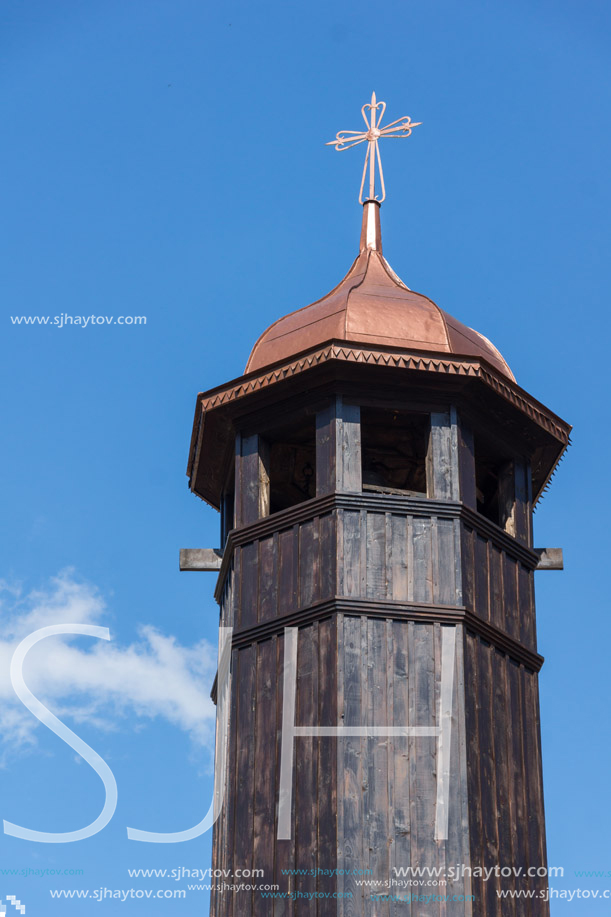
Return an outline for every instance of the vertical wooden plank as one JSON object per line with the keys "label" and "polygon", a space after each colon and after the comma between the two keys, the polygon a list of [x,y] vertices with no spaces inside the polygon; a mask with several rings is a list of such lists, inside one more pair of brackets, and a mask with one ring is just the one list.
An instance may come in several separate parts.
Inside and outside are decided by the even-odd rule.
{"label": "vertical wooden plank", "polygon": [[407,594],[409,603],[414,601],[414,582],[415,578],[414,563],[414,518],[407,516],[406,523],[406,554],[407,576]]}
{"label": "vertical wooden plank", "polygon": [[488,541],[478,534],[475,534],[474,546],[475,602],[475,612],[484,620],[490,620],[490,611],[489,588],[490,579],[489,572]]}
{"label": "vertical wooden plank", "polygon": [[[480,742],[479,752],[481,805],[482,811],[483,845],[481,865],[492,868],[500,864],[499,858],[496,773],[494,757],[494,730],[491,686],[493,677],[491,657],[495,650],[481,638],[478,642],[478,681],[475,687],[480,696],[478,711],[478,731]],[[492,875],[483,885],[483,913],[494,915],[498,913],[498,897],[497,893],[500,889],[498,877]]]}
{"label": "vertical wooden plank", "polygon": [[[430,711],[430,718],[436,725],[441,726],[439,715],[441,693],[442,655],[441,649],[442,637],[442,626],[437,622],[432,625],[433,633],[433,646],[435,689],[435,699],[434,706]],[[441,875],[445,875],[448,864],[446,858],[446,850],[450,833],[456,826],[451,827],[448,818],[448,838],[443,842],[432,842],[432,852],[435,856],[435,864]],[[436,917],[448,917],[448,909],[446,900],[439,900],[436,904],[434,910]],[[440,770],[439,749],[439,742],[435,740],[435,797],[437,797],[437,782]],[[454,908],[458,913],[451,913],[450,917],[459,917],[459,908]],[[451,778],[449,784],[449,792],[451,798],[453,787]],[[436,798],[435,800],[435,820],[437,815]],[[445,805],[450,806],[449,798]],[[450,767],[453,764],[450,756]]]}
{"label": "vertical wooden plank", "polygon": [[256,624],[258,615],[258,569],[259,563],[258,554],[259,542],[255,541],[242,546],[241,555],[242,566],[241,611],[241,627],[249,627]]}
{"label": "vertical wooden plank", "polygon": [[234,522],[236,527],[243,525],[242,516],[242,500],[243,488],[242,465],[241,451],[242,447],[242,438],[240,433],[236,433],[234,455],[235,479],[234,502]]}
{"label": "vertical wooden plank", "polygon": [[[448,867],[463,864],[467,867],[472,865],[470,842],[469,814],[470,802],[468,791],[465,680],[465,633],[462,625],[456,625],[456,653],[455,662],[450,766],[450,788],[448,838],[446,845],[446,862]],[[466,877],[458,876],[452,879],[448,878],[447,894],[457,896],[457,901],[448,906],[448,917],[463,917],[472,917],[473,911],[470,902],[461,903],[458,897],[472,895],[470,878],[467,872]]]}
{"label": "vertical wooden plank", "polygon": [[434,583],[433,600],[438,603],[450,605],[459,604],[456,593],[456,578],[454,521],[450,519],[437,519],[436,524],[437,552],[438,563]]}
{"label": "vertical wooden plank", "polygon": [[234,553],[234,578],[233,597],[234,619],[234,626],[238,629],[242,627],[241,603],[242,587],[242,548],[237,546]]}
{"label": "vertical wooden plank", "polygon": [[[346,737],[339,741],[343,746],[343,771],[338,775],[343,782],[343,798],[340,803],[343,809],[343,831],[341,839],[344,875],[343,892],[352,896],[344,900],[344,917],[361,917],[364,913],[364,887],[356,885],[352,871],[363,868],[363,838],[365,821],[364,800],[363,744],[367,740],[356,737]],[[361,655],[361,618],[343,616],[343,721],[345,726],[362,726],[365,721],[366,711],[362,704]]]}
{"label": "vertical wooden plank", "polygon": [[[394,754],[392,762],[394,813],[394,837],[392,867],[405,868],[412,865],[411,856],[410,780],[409,738],[394,738]],[[409,650],[408,641],[409,625],[403,621],[391,621],[390,625],[392,636],[392,662],[388,665],[392,675],[392,690],[393,726],[413,725],[410,721],[410,712],[408,682],[408,662]],[[412,913],[411,901],[393,901],[391,911],[392,917],[411,917]]]}
{"label": "vertical wooden plank", "polygon": [[[337,845],[338,841],[337,830],[337,739],[333,737],[318,739],[318,820],[317,865],[319,869],[332,870],[339,867]],[[337,619],[327,619],[319,622],[318,702],[319,708],[318,719],[321,726],[338,726],[337,687]],[[334,894],[338,889],[337,876],[327,875],[319,875],[317,889],[321,893]],[[324,917],[325,901],[319,901],[319,916]]]}
{"label": "vertical wooden plank", "polygon": [[530,649],[535,649],[536,640],[535,633],[535,612],[534,605],[530,603],[532,599],[531,580],[534,576],[534,572],[528,569],[520,563],[517,564],[518,586],[519,631],[521,641]]}
{"label": "vertical wooden plank", "polygon": [[[291,838],[286,840],[276,840],[276,854],[274,866],[274,884],[278,884],[280,892],[291,892],[295,890],[295,877],[286,875],[285,870],[295,870],[295,774],[292,775],[293,785],[291,822],[292,826]],[[276,788],[275,792],[276,806],[276,820],[280,773],[280,761],[282,736],[283,692],[284,641],[284,635],[276,637],[276,664],[278,673],[277,688],[277,702],[275,760]],[[273,917],[292,917],[295,913],[294,901],[290,898],[276,898],[273,902]],[[236,913],[235,917],[240,917],[240,913]]]}
{"label": "vertical wooden plank", "polygon": [[[433,869],[436,865],[436,846],[433,840],[435,829],[437,739],[433,737],[409,737],[411,834],[411,866]],[[409,622],[409,657],[408,661],[410,725],[431,725],[434,721],[437,700],[436,693],[434,661],[434,626]],[[430,908],[426,903],[412,902],[412,917],[430,917]]]}
{"label": "vertical wooden plank", "polygon": [[320,587],[320,565],[318,519],[317,518],[302,523],[299,527],[299,607],[307,607],[318,599]]}
{"label": "vertical wooden plank", "polygon": [[[234,862],[236,867],[253,869],[254,806],[254,780],[256,763],[254,756],[255,740],[254,729],[255,721],[256,647],[252,645],[239,650],[239,663],[237,725],[238,740],[237,745],[237,757],[235,761],[237,786],[236,791],[236,815],[234,845]],[[253,892],[234,891],[234,914],[238,915],[252,910]]]}
{"label": "vertical wooden plank", "polygon": [[[295,831],[295,852],[296,868],[303,871],[296,880],[296,887],[300,892],[310,895],[316,891],[316,876],[311,874],[316,865],[317,819],[317,743],[322,740],[311,737],[300,737],[296,739],[295,768],[296,772],[295,797],[296,826]],[[296,723],[301,726],[318,726],[318,624],[317,622],[299,629],[297,676]],[[299,899],[296,910],[300,916],[316,917],[317,907],[316,898]]]}
{"label": "vertical wooden plank", "polygon": [[432,578],[431,531],[431,519],[413,518],[413,560],[414,582],[413,601],[418,602],[425,602],[429,603],[433,601]]}
{"label": "vertical wooden plank", "polygon": [[392,548],[392,537],[393,533],[392,522],[392,514],[387,511],[384,515],[385,566],[386,573],[385,580],[385,593],[389,598],[393,598],[393,571]]}
{"label": "vertical wooden plank", "polygon": [[456,604],[463,605],[464,599],[462,564],[461,535],[461,520],[457,518],[453,520],[454,544],[454,580],[455,584]]}
{"label": "vertical wooden plank", "polygon": [[[509,799],[509,750],[508,746],[509,730],[505,668],[507,659],[504,654],[493,648],[490,653],[491,671],[493,742],[495,769],[496,795],[496,813],[498,844],[498,864],[515,864],[511,833],[511,813]],[[513,917],[516,912],[516,899],[509,899],[504,902],[503,909],[507,917]],[[515,881],[510,877],[502,877],[501,882],[502,890],[515,891]]]}
{"label": "vertical wooden plank", "polygon": [[[369,781],[369,738],[364,738],[361,742],[363,785],[363,823],[361,827],[361,860],[363,869],[370,869],[371,842],[370,837],[372,806],[371,789]],[[368,691],[368,674],[370,663],[368,636],[368,619],[364,616],[360,616],[360,627],[361,650],[360,659],[360,680],[362,724],[367,724],[369,702]],[[365,916],[369,908],[369,894],[364,888],[362,892],[361,911]],[[365,530],[365,520],[362,515],[363,535]]]}
{"label": "vertical wooden plank", "polygon": [[[513,857],[515,865],[527,868],[529,863],[528,842],[528,819],[526,795],[526,783],[528,776],[525,772],[523,735],[525,727],[522,710],[520,675],[520,665],[508,658],[507,667],[509,729],[508,737],[510,753],[509,784],[510,790],[512,842]],[[532,907],[539,906],[524,897],[521,903],[521,917],[537,917],[532,912]],[[530,887],[526,879],[516,881],[516,889],[525,891]]]}
{"label": "vertical wooden plank", "polygon": [[386,522],[385,515],[381,513],[370,512],[365,516],[366,534],[366,595],[371,598],[386,598]]}
{"label": "vertical wooden plank", "polygon": [[[481,699],[480,694],[482,679],[479,669],[479,640],[474,634],[467,632],[465,639],[465,709],[468,803],[469,828],[471,860],[474,866],[483,866],[485,847],[484,842],[482,808],[482,794],[485,790],[481,783],[480,751],[481,745],[479,731]],[[474,875],[471,884],[471,893],[478,903],[474,911],[477,915],[477,907],[484,908],[484,882],[481,875]]]}
{"label": "vertical wooden plank", "polygon": [[336,513],[326,513],[320,517],[320,565],[319,569],[320,599],[327,599],[333,597],[337,594],[336,585],[336,558],[337,536]]}
{"label": "vertical wooden plank", "polygon": [[357,596],[361,594],[361,561],[360,512],[347,511],[343,511],[343,556],[338,557],[338,563],[343,566],[344,580],[344,596]]}
{"label": "vertical wooden plank", "polygon": [[475,534],[473,530],[466,525],[462,525],[462,543],[461,547],[462,565],[463,602],[467,607],[474,608],[475,601],[474,590],[474,542]]}
{"label": "vertical wooden plank", "polygon": [[277,579],[275,542],[274,535],[261,540],[259,544],[259,600],[258,621],[268,620],[276,615],[276,599]]}
{"label": "vertical wooden plank", "polygon": [[[254,847],[253,864],[255,868],[264,870],[264,876],[250,884],[269,885],[274,873],[274,857],[276,824],[275,820],[276,800],[275,786],[276,746],[276,727],[277,713],[276,704],[277,688],[276,647],[273,639],[267,639],[257,646],[256,697],[255,765],[254,820]],[[270,900],[262,898],[260,892],[254,891],[253,917],[270,917]]]}
{"label": "vertical wooden plank", "polygon": [[280,532],[278,536],[278,614],[281,615],[296,610],[298,602],[297,580],[298,566],[298,527],[294,525],[291,529]]}
{"label": "vertical wooden plank", "polygon": [[[390,877],[389,847],[391,834],[390,823],[388,768],[389,736],[367,738],[367,756],[368,786],[367,815],[369,858],[368,868],[372,869],[371,878],[386,879]],[[382,619],[364,619],[367,629],[366,633],[368,662],[366,676],[367,725],[372,726],[386,726],[392,723],[388,707],[387,677],[389,661],[387,654],[386,621]],[[380,901],[375,904],[376,917],[386,917],[390,914],[388,902]],[[371,913],[371,902],[366,901],[365,914]]]}
{"label": "vertical wooden plank", "polygon": [[361,509],[359,516],[359,534],[360,556],[360,573],[359,596],[365,596],[367,587],[367,519],[368,513],[366,509]]}
{"label": "vertical wooden plank", "polygon": [[[539,715],[538,684],[537,674],[522,668],[522,684],[523,720],[526,726],[524,730],[524,747],[525,769],[528,776],[527,790],[528,832],[529,861],[527,865],[531,867],[547,866],[547,861],[544,830],[544,816]],[[543,878],[532,878],[530,887],[540,891],[546,887],[548,881]],[[541,917],[546,917],[549,913],[549,906],[547,902],[540,910]]]}
{"label": "vertical wooden plank", "polygon": [[407,517],[393,514],[391,518],[391,532],[389,542],[392,591],[390,597],[398,601],[408,601],[407,578]]}
{"label": "vertical wooden plank", "polygon": [[[345,771],[346,741],[343,737],[337,739],[337,760],[336,764],[337,782],[337,891],[339,895],[337,907],[338,917],[345,917],[346,913],[345,884],[344,816],[345,781],[344,777]],[[337,652],[337,723],[346,726],[345,709],[345,649],[346,639],[344,614],[336,614]],[[343,528],[343,521],[339,520],[338,525]]]}
{"label": "vertical wooden plank", "polygon": [[495,546],[491,544],[489,548],[490,594],[490,617],[491,623],[500,628],[505,630],[505,614],[503,580],[503,554],[501,550]]}
{"label": "vertical wooden plank", "polygon": [[504,627],[512,637],[519,639],[520,635],[518,604],[517,581],[517,562],[505,552],[503,558],[504,612]]}
{"label": "vertical wooden plank", "polygon": [[[223,810],[226,821],[223,843],[222,868],[233,871],[235,862],[236,812],[237,788],[237,769],[231,764],[237,760],[238,736],[238,688],[240,676],[240,652],[233,648],[231,666],[231,688],[228,744],[227,791],[227,800]],[[225,917],[225,909],[228,917],[233,917],[233,895],[229,892],[223,892],[218,895],[218,910],[219,916]]]}

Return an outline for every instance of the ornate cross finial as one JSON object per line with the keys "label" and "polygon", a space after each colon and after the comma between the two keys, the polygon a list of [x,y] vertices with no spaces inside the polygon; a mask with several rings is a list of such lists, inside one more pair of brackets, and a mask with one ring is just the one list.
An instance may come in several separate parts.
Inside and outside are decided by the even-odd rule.
{"label": "ornate cross finial", "polygon": [[[325,144],[335,146],[336,150],[343,151],[364,141],[368,142],[359,196],[359,203],[363,204],[363,191],[367,168],[369,162],[369,191],[367,200],[377,200],[380,204],[385,198],[385,188],[378,142],[379,137],[388,137],[397,138],[411,135],[412,127],[419,126],[422,122],[413,123],[409,117],[405,116],[383,127],[379,126],[386,108],[386,102],[377,102],[373,91],[370,103],[365,104],[362,108],[362,114],[367,126],[367,131],[344,131],[337,133],[336,139]],[[377,198],[375,194],[375,172],[376,160],[379,173],[381,189],[381,197]],[[367,110],[371,113],[368,119]]]}

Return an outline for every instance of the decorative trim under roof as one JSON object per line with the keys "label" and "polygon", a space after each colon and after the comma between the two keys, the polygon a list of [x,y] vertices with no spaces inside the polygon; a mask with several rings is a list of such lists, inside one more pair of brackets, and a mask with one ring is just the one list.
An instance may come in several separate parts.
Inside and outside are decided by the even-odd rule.
{"label": "decorative trim under roof", "polygon": [[372,349],[366,346],[352,346],[332,341],[327,344],[260,372],[251,374],[200,395],[202,410],[208,411],[258,391],[324,363],[335,360],[353,363],[368,364],[420,371],[473,377],[480,379],[566,446],[569,442],[570,426],[521,388],[477,358],[454,355],[442,355],[438,356],[402,350],[384,350]]}

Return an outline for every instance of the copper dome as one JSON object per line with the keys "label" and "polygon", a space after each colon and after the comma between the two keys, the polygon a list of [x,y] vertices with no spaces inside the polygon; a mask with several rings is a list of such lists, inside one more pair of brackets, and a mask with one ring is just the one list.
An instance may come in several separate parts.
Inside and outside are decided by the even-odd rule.
{"label": "copper dome", "polygon": [[318,301],[280,318],[265,330],[253,347],[245,372],[249,373],[287,359],[331,340],[390,347],[399,347],[421,352],[440,354],[455,354],[483,359],[506,377],[515,382],[513,374],[500,353],[486,337],[447,314],[426,296],[411,291],[394,272],[382,254],[378,203],[369,200],[364,206],[360,252],[348,273],[335,289]]}

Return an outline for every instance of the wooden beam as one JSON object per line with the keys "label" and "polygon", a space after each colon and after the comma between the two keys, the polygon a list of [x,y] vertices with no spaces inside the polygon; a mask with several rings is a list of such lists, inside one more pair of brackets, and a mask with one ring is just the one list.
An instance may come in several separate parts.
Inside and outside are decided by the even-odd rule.
{"label": "wooden beam", "polygon": [[563,550],[560,548],[554,548],[540,549],[534,548],[535,552],[539,557],[539,561],[536,570],[564,570],[563,557]]}
{"label": "wooden beam", "polygon": [[222,549],[199,548],[201,549],[180,549],[180,558],[179,563],[181,571],[218,572],[221,568],[223,553]]}

